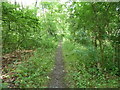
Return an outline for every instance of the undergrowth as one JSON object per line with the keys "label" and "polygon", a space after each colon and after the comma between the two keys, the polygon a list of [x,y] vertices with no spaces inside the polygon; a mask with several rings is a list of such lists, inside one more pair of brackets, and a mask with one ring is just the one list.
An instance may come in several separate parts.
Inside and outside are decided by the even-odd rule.
{"label": "undergrowth", "polygon": [[49,78],[48,76],[51,71],[53,67],[53,65],[54,61],[53,63],[54,57],[53,59],[54,55],[54,49],[52,48],[47,49],[49,48],[44,49],[46,48],[38,48],[34,54],[34,56],[32,57],[30,57],[30,59],[26,61],[24,61],[19,65],[18,65],[16,70],[13,72],[17,73],[13,75],[17,77],[17,79],[15,81],[16,86],[18,86],[20,88],[41,88],[45,87],[43,88],[47,87],[47,85]]}
{"label": "undergrowth", "polygon": [[98,63],[100,59],[98,51],[93,48],[95,47],[89,46],[88,47],[80,44],[75,43],[75,45],[73,42],[67,41],[65,43],[64,41],[63,47],[63,51],[65,64],[65,68],[67,73],[65,79],[70,89],[71,88],[114,88],[118,87],[119,83],[118,85],[118,76],[115,75],[117,70],[118,69],[114,70],[114,73],[110,73],[106,71],[102,71],[98,69],[97,64]]}

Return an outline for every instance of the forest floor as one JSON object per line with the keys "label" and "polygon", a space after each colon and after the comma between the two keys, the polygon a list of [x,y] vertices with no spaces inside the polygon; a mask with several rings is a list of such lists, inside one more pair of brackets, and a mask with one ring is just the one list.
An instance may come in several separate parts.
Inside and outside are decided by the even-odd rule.
{"label": "forest floor", "polygon": [[60,41],[58,45],[58,46],[55,57],[55,66],[50,76],[51,79],[48,86],[50,88],[65,88],[66,86],[64,80],[65,73],[64,66],[63,58],[62,51],[62,41]]}
{"label": "forest floor", "polygon": [[14,71],[17,67],[17,66],[23,62],[23,61],[27,61],[28,58],[32,56],[33,56],[33,54],[34,50],[20,50],[16,51],[18,50],[14,51],[14,52],[3,55],[2,60],[3,58],[2,65],[2,73],[0,78],[2,81],[3,85],[1,86],[1,83],[0,86],[2,87],[3,87],[8,88],[6,87],[11,88],[17,87],[16,86],[14,82],[17,78],[17,77],[13,75],[17,72],[14,72]]}

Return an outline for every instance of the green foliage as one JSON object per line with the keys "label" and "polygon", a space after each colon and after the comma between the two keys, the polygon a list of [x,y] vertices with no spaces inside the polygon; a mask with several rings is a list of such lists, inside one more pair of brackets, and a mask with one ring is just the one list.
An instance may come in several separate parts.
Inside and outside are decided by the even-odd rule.
{"label": "green foliage", "polygon": [[5,88],[9,87],[8,86],[8,83],[0,83],[0,89]]}
{"label": "green foliage", "polygon": [[[106,66],[107,70],[103,72],[98,65],[99,61],[100,61],[99,57],[99,53],[96,53],[100,51],[98,51],[94,48],[92,47],[94,46],[90,46],[88,47],[83,45],[77,44],[72,44],[72,42],[66,41],[65,41],[63,46],[65,66],[66,71],[67,69],[67,74],[65,78],[66,82],[69,82],[67,83],[70,88],[89,88],[87,87],[92,88],[113,88],[118,87],[118,77],[114,74],[116,74],[118,69],[111,70],[109,71],[113,73],[112,74],[107,72],[109,67],[110,66]],[[106,60],[106,64],[110,65],[114,63],[107,61]]]}
{"label": "green foliage", "polygon": [[[58,41],[56,30],[58,29],[57,24],[56,25],[58,14],[56,17],[57,12],[53,12],[54,14],[49,13],[51,12],[46,12],[45,15],[41,15],[41,17],[37,17],[37,9],[35,8],[31,9],[27,8],[21,8],[20,6],[11,4],[6,2],[4,2],[2,3],[3,9],[2,13],[3,17],[2,19],[3,23],[3,28],[2,32],[3,40],[3,53],[7,53],[12,52],[18,49],[34,49],[45,45],[45,47],[52,47],[52,46],[57,39]],[[56,8],[58,7],[55,4]],[[53,10],[55,9],[51,9],[49,10]],[[59,28],[61,28],[60,26]],[[47,17],[44,17],[45,16]]]}
{"label": "green foliage", "polygon": [[[87,46],[88,51],[83,51],[84,53],[88,53],[88,56],[85,56],[87,54],[82,54],[84,55],[83,58],[86,57],[89,63],[90,61],[91,63],[92,58],[88,58],[91,57],[96,57],[95,53],[96,54],[97,54],[98,59],[93,59],[93,61],[92,62],[96,61],[97,60],[99,62],[101,70],[105,70],[109,72],[113,69],[112,71],[120,66],[120,62],[118,61],[119,57],[119,39],[118,41],[119,33],[119,25],[118,27],[119,21],[118,23],[119,15],[118,13],[119,9],[119,3],[101,2],[102,3],[79,2],[72,2],[71,0],[71,5],[68,6],[69,18],[68,17],[70,36],[71,41],[75,41],[72,43],[76,44],[83,45]],[[96,52],[92,53],[93,50]],[[117,72],[120,74],[120,71]],[[80,47],[82,46],[77,46]],[[96,49],[92,49],[93,48],[94,48]],[[118,7],[118,11],[117,9]],[[119,64],[117,64],[118,62]],[[87,65],[89,65],[88,63]]]}
{"label": "green foliage", "polygon": [[[34,54],[34,56],[30,57],[30,59],[26,61],[24,61],[16,67],[18,68],[13,71],[17,74],[13,75],[13,77],[17,77],[17,80],[15,80],[16,87],[17,86],[21,88],[34,88],[47,87],[47,85],[49,78],[48,76],[51,71],[53,67],[53,58],[54,54],[53,52],[57,45],[57,41],[59,40],[58,35],[61,36],[61,32],[57,31],[58,30],[62,31],[65,27],[65,20],[62,21],[62,20],[65,16],[64,14],[62,15],[59,14],[63,11],[60,9],[62,6],[62,5],[58,3],[52,4],[54,3],[50,3],[44,2],[40,5],[45,8],[40,8],[41,10],[39,11],[44,11],[44,9],[47,9],[48,11],[46,13],[40,12],[40,16],[37,16],[38,9],[34,7],[34,8],[31,9],[22,7],[18,5],[10,4],[12,3],[3,2],[2,5],[3,9],[2,13],[3,13],[2,19],[3,31],[2,29],[3,45],[3,54],[10,53],[11,53],[17,50],[27,50],[31,49],[34,50],[38,49],[37,50]],[[12,79],[12,76],[10,76],[11,77]]]}
{"label": "green foliage", "polygon": [[53,54],[54,49],[50,48],[51,49],[45,48],[47,49],[43,48],[38,48],[36,52],[33,54],[35,55],[28,60],[21,63],[23,64],[18,65],[16,70],[14,71],[16,74],[14,76],[18,77],[16,81],[15,82],[16,85],[18,85],[18,87],[23,88],[41,88],[45,87],[43,88],[47,87],[47,83],[49,79],[50,79],[48,75],[49,75],[53,67],[54,59],[54,52]]}
{"label": "green foliage", "polygon": [[[2,32],[3,42],[3,54],[10,53],[16,50],[31,49],[37,49],[33,56],[27,61],[22,62],[15,71],[16,72],[15,76],[18,77],[15,82],[19,87],[24,88],[30,88],[46,87],[47,83],[49,79],[48,75],[53,67],[53,52],[57,45],[57,41],[61,40],[63,38],[64,43],[63,50],[65,61],[66,70],[67,72],[66,81],[69,85],[67,86],[74,87],[82,88],[89,87],[93,88],[110,87],[118,87],[118,77],[120,73],[119,49],[120,43],[119,45],[120,39],[119,41],[120,30],[119,32],[120,27],[119,23],[120,19],[120,12],[119,3],[113,2],[76,2],[70,1],[63,4],[56,2],[41,2],[39,8],[35,7],[31,9],[22,7],[19,5],[15,5],[10,3],[4,2],[2,4],[3,8],[2,15],[2,24],[3,28]],[[39,11],[40,12],[40,16],[37,15]]]}
{"label": "green foliage", "polygon": [[[36,12],[36,10],[32,10],[31,8],[31,10],[26,8],[27,9],[20,9],[20,6],[13,5],[9,3],[5,2],[2,3],[3,9],[2,13],[3,17],[2,16],[3,24],[3,29],[2,33],[3,37],[3,53],[6,53],[11,52],[17,49],[27,49],[34,48],[35,44],[38,44],[37,39],[39,37],[38,34],[36,35],[36,31],[37,33],[39,28],[38,19],[34,13]],[[36,36],[37,36],[38,37],[33,37]]]}

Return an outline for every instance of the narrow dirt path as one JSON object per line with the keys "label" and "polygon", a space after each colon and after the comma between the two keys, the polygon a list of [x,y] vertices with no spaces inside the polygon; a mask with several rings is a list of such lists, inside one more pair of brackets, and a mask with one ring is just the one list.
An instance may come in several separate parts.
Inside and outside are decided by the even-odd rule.
{"label": "narrow dirt path", "polygon": [[65,88],[66,86],[64,81],[64,77],[65,73],[64,70],[64,66],[62,52],[62,41],[60,41],[56,52],[55,59],[55,67],[52,73],[50,82],[49,83],[48,87],[51,88]]}

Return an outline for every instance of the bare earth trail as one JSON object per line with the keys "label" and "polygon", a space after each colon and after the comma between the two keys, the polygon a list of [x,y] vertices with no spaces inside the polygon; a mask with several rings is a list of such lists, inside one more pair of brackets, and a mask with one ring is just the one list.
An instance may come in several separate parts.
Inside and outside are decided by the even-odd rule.
{"label": "bare earth trail", "polygon": [[65,73],[64,70],[64,66],[62,52],[62,41],[60,41],[58,45],[58,46],[55,57],[55,67],[50,78],[51,78],[51,79],[48,86],[50,88],[65,88],[66,86],[64,81],[64,77]]}

